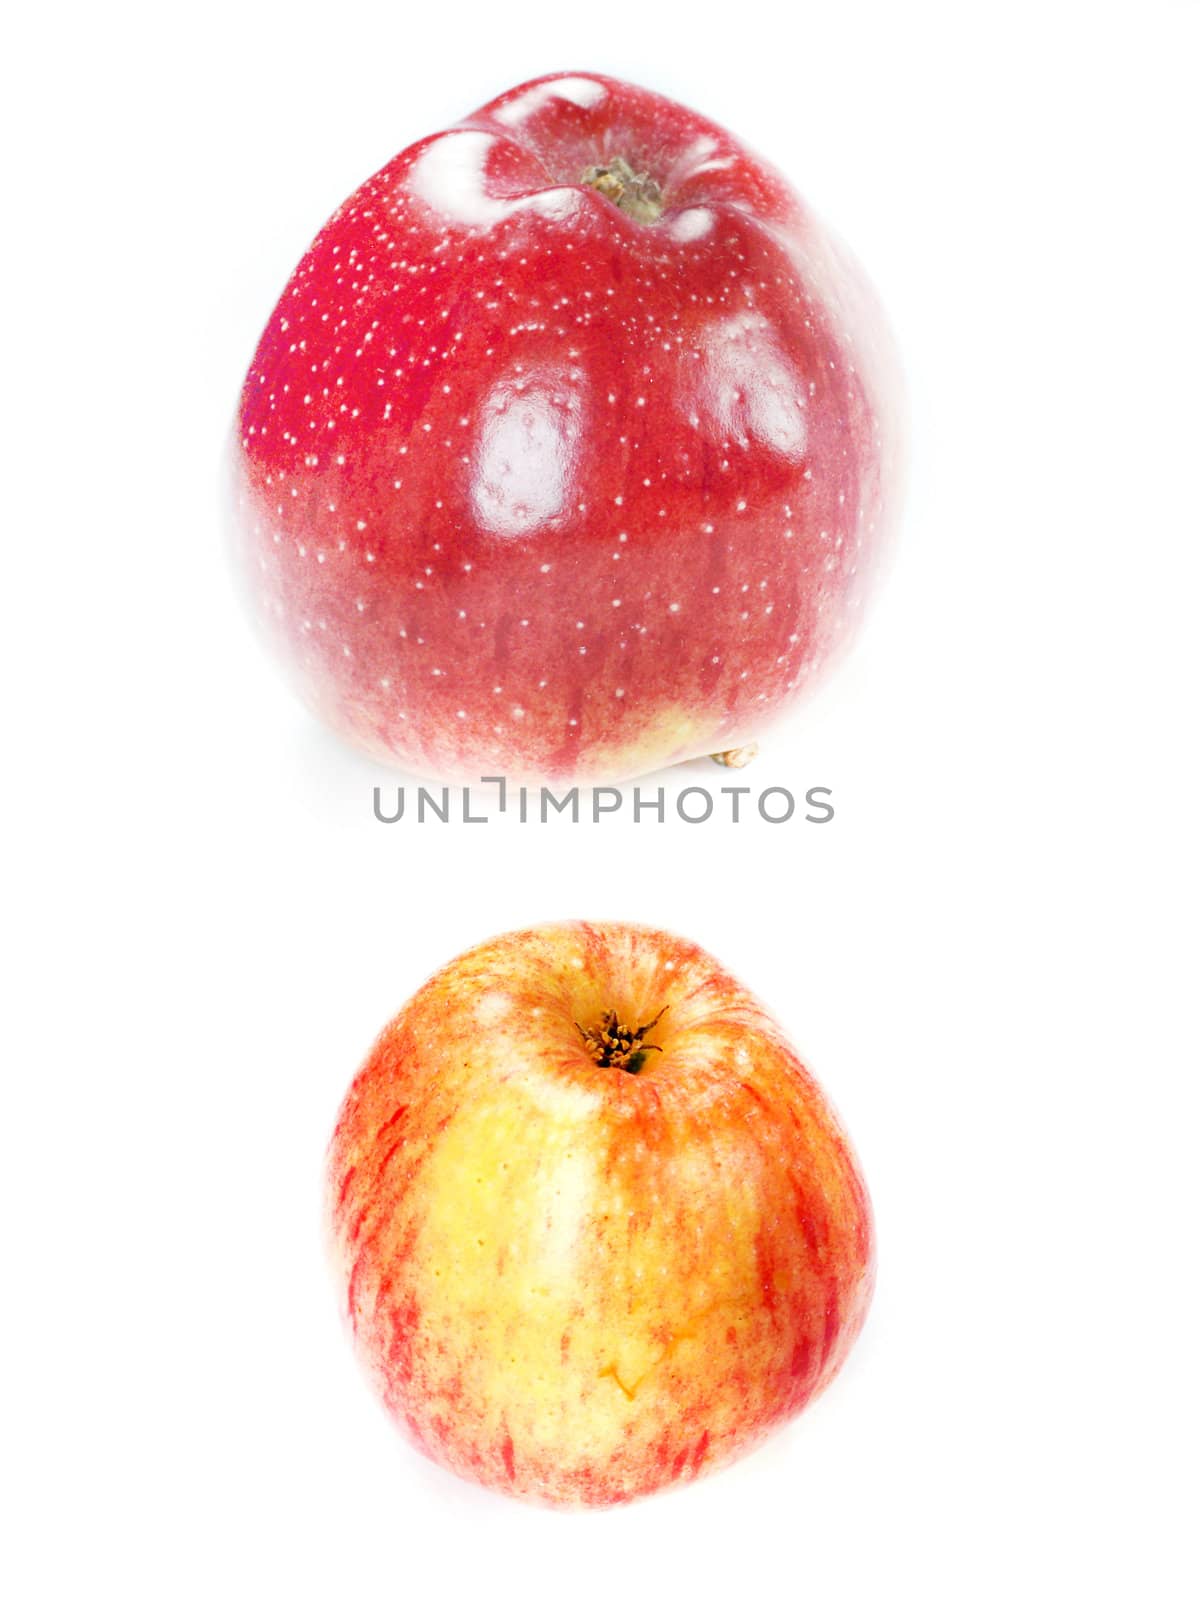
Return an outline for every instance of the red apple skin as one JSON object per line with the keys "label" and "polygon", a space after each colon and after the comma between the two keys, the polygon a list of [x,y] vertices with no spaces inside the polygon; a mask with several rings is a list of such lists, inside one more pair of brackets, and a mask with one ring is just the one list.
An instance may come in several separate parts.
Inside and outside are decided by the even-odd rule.
{"label": "red apple skin", "polygon": [[[852,629],[896,499],[898,401],[892,349],[872,295],[855,266],[782,179],[713,123],[658,95],[592,73],[547,77],[508,92],[454,128],[412,145],[361,187],[328,222],[294,272],[260,342],[242,390],[234,450],[237,539],[254,604],[312,709],[371,755],[419,774],[617,780],[746,743],[807,688]],[[582,181],[585,170],[619,155],[662,185],[664,211],[646,224]]]}
{"label": "red apple skin", "polygon": [[[355,1344],[387,1408],[426,1454],[462,1476],[506,1493],[558,1505],[610,1505],[694,1478],[752,1446],[819,1394],[839,1369],[866,1315],[874,1276],[871,1214],[865,1185],[850,1145],[820,1089],[761,1005],[700,948],[671,934],[624,924],[566,923],[503,936],[464,954],[428,981],[381,1035],[344,1101],[328,1158],[328,1207],[333,1255]],[[665,1007],[639,1074],[597,1065],[581,1037],[609,1009],[639,1028]]]}

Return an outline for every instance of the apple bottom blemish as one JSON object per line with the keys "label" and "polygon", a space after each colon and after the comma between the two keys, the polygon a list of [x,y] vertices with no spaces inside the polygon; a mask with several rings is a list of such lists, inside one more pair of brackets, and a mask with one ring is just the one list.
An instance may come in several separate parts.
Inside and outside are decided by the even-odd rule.
{"label": "apple bottom blemish", "polygon": [[406,1004],[380,1036],[344,1101],[328,1155],[328,1215],[332,1254],[351,1337],[384,1405],[419,1449],[455,1473],[509,1494],[565,1507],[609,1505],[695,1478],[750,1448],[818,1396],[843,1364],[867,1313],[875,1268],[868,1192],[849,1142],[825,1096],[770,1016],[741,985],[698,947],[669,933],[623,924],[567,923],[501,936],[451,961]]}
{"label": "apple bottom blemish", "polygon": [[[664,823],[670,814],[687,824],[701,824],[717,818],[737,822],[755,817],[774,825],[798,818],[817,825],[834,819],[831,788],[814,786],[804,794],[805,811],[798,810],[795,794],[784,786],[769,786],[743,807],[743,800],[754,793],[749,786],[721,786],[719,797],[700,785],[683,788],[669,802],[661,786],[648,795],[636,786],[630,792],[628,810],[623,790],[604,786],[581,792],[577,787],[559,795],[544,787],[534,793],[522,785],[511,792],[504,777],[484,777],[479,782],[500,786],[492,798],[499,815],[510,815],[520,822],[549,822],[552,814],[577,823],[587,817],[595,824],[621,813],[637,824],[646,819]],[[407,792],[401,785],[386,793],[377,785],[373,791],[373,816],[379,822],[391,825],[409,818],[418,822],[459,820],[468,824],[489,823],[493,816],[486,808],[477,812],[470,787],[462,789],[456,808],[447,785],[434,792],[420,785],[413,807],[407,806]]]}

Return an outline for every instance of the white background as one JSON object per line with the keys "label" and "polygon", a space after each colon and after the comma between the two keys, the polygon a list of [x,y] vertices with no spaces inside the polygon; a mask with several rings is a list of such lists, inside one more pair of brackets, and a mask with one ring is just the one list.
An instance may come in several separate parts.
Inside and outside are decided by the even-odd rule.
{"label": "white background", "polygon": [[[1198,443],[1197,8],[1181,4],[652,6],[309,3],[74,8],[18,23],[6,66],[4,644],[8,739],[5,917],[11,937],[2,1109],[4,1535],[0,1571],[12,1596],[645,1595],[792,1592],[829,1597],[1194,1594],[1196,1135],[1198,1125],[1195,736]],[[785,170],[862,257],[893,316],[912,387],[913,473],[903,535],[862,644],[832,685],[768,745],[744,781],[834,788],[833,824],[380,827],[370,816],[374,771],[309,723],[248,631],[222,561],[216,468],[243,371],[286,276],[329,210],[397,150],[525,78],[559,68],[605,70],[672,94],[729,126]],[[564,1516],[489,1497],[420,1462],[376,1408],[344,1342],[319,1243],[321,1158],[341,1095],[374,1033],[433,967],[481,937],[532,921],[582,915],[661,922],[710,947],[776,1010],[838,1104],[858,1146],[878,1209],[881,1281],[869,1327],[835,1388],[755,1457],[698,1485],[612,1513]],[[721,777],[700,765],[667,786]]]}

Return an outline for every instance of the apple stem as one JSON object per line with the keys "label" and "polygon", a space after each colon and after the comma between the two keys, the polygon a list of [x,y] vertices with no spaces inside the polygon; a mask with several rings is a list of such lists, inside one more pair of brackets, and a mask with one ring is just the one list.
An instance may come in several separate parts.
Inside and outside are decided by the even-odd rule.
{"label": "apple stem", "polygon": [[626,214],[642,224],[654,223],[660,217],[664,207],[662,190],[658,183],[645,172],[638,173],[625,158],[618,156],[606,163],[591,166],[582,174],[582,182],[602,194]]}
{"label": "apple stem", "polygon": [[597,1066],[605,1068],[615,1067],[635,1075],[644,1067],[646,1053],[653,1051],[661,1053],[661,1046],[644,1042],[646,1036],[658,1023],[669,1007],[665,1005],[652,1020],[635,1030],[622,1023],[613,1009],[603,1013],[599,1024],[588,1030],[577,1022],[575,1026]]}

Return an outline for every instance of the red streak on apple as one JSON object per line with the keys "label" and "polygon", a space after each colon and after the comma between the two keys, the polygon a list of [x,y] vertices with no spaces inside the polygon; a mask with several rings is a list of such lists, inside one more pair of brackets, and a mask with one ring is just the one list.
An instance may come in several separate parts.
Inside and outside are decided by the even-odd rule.
{"label": "red streak on apple", "polygon": [[743,746],[803,692],[851,632],[897,496],[898,408],[893,352],[874,299],[856,267],[782,179],[716,125],[665,98],[605,77],[575,74],[545,78],[508,92],[457,126],[411,146],[362,186],[327,223],[296,269],[262,337],[241,393],[235,452],[238,545],[257,609],[311,707],[372,755],[421,774],[619,780],[691,757]]}
{"label": "red streak on apple", "polygon": [[[820,1393],[840,1367],[865,1318],[873,1281],[872,1223],[866,1189],[850,1145],[820,1089],[762,1006],[699,947],[669,934],[628,925],[571,923],[504,936],[468,952],[430,979],[381,1035],[344,1102],[329,1154],[328,1193],[333,1252],[355,1343],[387,1408],[424,1452],[459,1474],[505,1492],[558,1505],[615,1503],[697,1476],[750,1447]],[[645,1055],[629,1057],[615,1030],[647,1029]]]}

